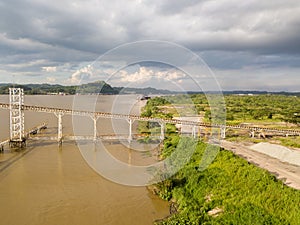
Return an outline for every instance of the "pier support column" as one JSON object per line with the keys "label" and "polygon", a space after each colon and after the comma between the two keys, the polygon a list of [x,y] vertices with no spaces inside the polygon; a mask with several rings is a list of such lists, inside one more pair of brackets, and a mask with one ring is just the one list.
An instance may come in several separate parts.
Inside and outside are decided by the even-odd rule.
{"label": "pier support column", "polygon": [[160,124],[161,128],[160,140],[163,141],[165,137],[165,123],[163,122],[158,123]]}
{"label": "pier support column", "polygon": [[204,140],[208,140],[212,132],[211,131],[209,128],[210,127],[205,127],[205,133]]}
{"label": "pier support column", "polygon": [[94,128],[94,132],[93,139],[95,142],[97,139],[97,120],[100,118],[98,116],[94,115],[95,116],[91,117],[93,121]]}
{"label": "pier support column", "polygon": [[199,126],[198,130],[198,134],[200,141],[202,138],[202,134],[203,130],[202,132],[202,128],[203,127]]}
{"label": "pier support column", "polygon": [[57,140],[60,146],[62,144],[63,134],[63,130],[62,132],[63,128],[62,121],[62,116],[65,115],[61,112],[57,113],[54,114],[57,116],[58,120],[58,133]]}
{"label": "pier support column", "polygon": [[192,128],[192,137],[195,138],[197,137],[197,128],[198,127],[194,126]]}
{"label": "pier support column", "polygon": [[221,126],[220,129],[220,133],[221,139],[225,139],[226,137],[226,127],[225,126]]}
{"label": "pier support column", "polygon": [[250,132],[250,137],[253,138],[255,137],[255,132],[256,131],[252,130]]}
{"label": "pier support column", "polygon": [[129,131],[128,142],[131,142],[133,138],[132,137],[132,125],[134,121],[133,119],[129,119],[127,120],[129,124]]}

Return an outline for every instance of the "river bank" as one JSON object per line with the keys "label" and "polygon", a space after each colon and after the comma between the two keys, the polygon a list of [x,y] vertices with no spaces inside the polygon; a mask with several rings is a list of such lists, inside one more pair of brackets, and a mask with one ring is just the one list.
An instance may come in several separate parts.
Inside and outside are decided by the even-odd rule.
{"label": "river bank", "polygon": [[[278,179],[267,171],[256,166],[253,161],[250,163],[244,159],[227,150],[221,149],[211,164],[204,170],[200,169],[205,150],[210,145],[199,142],[191,159],[190,162],[169,179],[157,185],[153,191],[163,198],[176,203],[178,209],[178,213],[163,221],[158,222],[158,224],[201,224],[203,223],[224,224],[293,224],[297,225],[300,221],[300,191],[294,189],[284,185],[283,181]],[[269,162],[266,157],[266,162]]]}
{"label": "river bank", "polygon": [[[264,169],[260,168],[256,160],[260,159],[262,164],[271,165],[272,158],[250,149],[241,147],[239,143],[232,143],[223,141],[221,144],[222,148],[208,144],[199,141],[195,149],[191,149],[195,152],[188,163],[179,170],[176,174],[160,183],[150,188],[152,192],[176,206],[175,207],[174,214],[162,221],[157,221],[157,224],[221,224],[293,224],[298,225],[300,222],[300,191],[294,189],[285,185],[293,183],[290,179],[285,179],[276,173],[271,173]],[[163,160],[175,151],[177,151],[179,140],[186,142],[183,152],[190,152],[189,148],[194,146],[195,139],[187,137],[180,137],[174,133],[166,136],[161,154]],[[151,116],[165,116],[163,111],[156,106],[164,104],[160,99],[156,99],[152,103],[148,104],[145,110]],[[282,166],[287,163],[277,162],[272,166],[278,171],[288,169],[291,176],[300,173],[292,164],[289,168]],[[217,153],[216,157],[210,160],[209,156],[214,156],[208,153],[211,151]],[[181,157],[172,160],[172,164],[176,164],[176,160],[182,160]],[[247,155],[243,157],[242,151]],[[250,153],[252,157],[246,157]],[[260,154],[262,158],[256,157]]]}

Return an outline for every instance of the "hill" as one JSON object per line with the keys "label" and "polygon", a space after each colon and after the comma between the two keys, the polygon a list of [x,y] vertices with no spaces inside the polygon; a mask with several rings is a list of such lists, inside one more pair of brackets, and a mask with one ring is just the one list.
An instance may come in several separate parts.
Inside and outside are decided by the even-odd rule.
{"label": "hill", "polygon": [[[67,86],[56,84],[46,84],[48,83],[40,84],[20,84],[4,83],[0,83],[0,94],[9,94],[9,87],[18,87],[23,88],[26,95],[36,95],[57,94],[62,93],[66,94],[73,95],[77,93],[82,94],[140,94],[144,95],[157,94],[165,94],[169,95],[174,94],[186,94],[182,92],[166,90],[158,89],[151,87],[143,88],[121,87],[113,87],[104,81],[98,81],[79,85]],[[278,92],[256,91],[252,91],[241,90],[237,91],[223,91],[223,95],[250,95],[273,94],[299,96],[300,96],[300,92]],[[187,94],[198,94],[203,93],[202,91],[188,91]],[[216,93],[212,91],[211,93]]]}

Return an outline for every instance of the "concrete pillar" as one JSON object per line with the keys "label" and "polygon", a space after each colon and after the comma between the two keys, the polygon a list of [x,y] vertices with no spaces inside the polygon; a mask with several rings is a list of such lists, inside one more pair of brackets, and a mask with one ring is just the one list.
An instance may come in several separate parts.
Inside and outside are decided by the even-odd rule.
{"label": "concrete pillar", "polygon": [[211,132],[208,127],[205,127],[205,140],[209,138]]}
{"label": "concrete pillar", "polygon": [[160,122],[161,130],[160,138],[162,142],[163,141],[165,137],[165,123],[164,122]]}
{"label": "concrete pillar", "polygon": [[262,131],[260,131],[260,137],[264,138],[265,140],[266,137],[264,132]]}
{"label": "concrete pillar", "polygon": [[221,126],[220,129],[220,133],[221,139],[225,139],[226,137],[226,126]]}
{"label": "concrete pillar", "polygon": [[97,121],[99,117],[98,117],[94,115],[92,118],[93,120],[94,129],[93,140],[96,141],[97,139]]}
{"label": "concrete pillar", "polygon": [[194,126],[192,128],[192,136],[193,138],[197,138],[197,132],[196,128],[198,127]]}
{"label": "concrete pillar", "polygon": [[252,130],[250,132],[250,137],[253,138],[255,137],[255,132],[256,131]]}
{"label": "concrete pillar", "polygon": [[62,122],[62,114],[59,114],[58,117],[58,140],[61,144],[62,140],[63,133],[62,130],[63,129]]}
{"label": "concrete pillar", "polygon": [[129,124],[129,131],[128,142],[131,142],[133,138],[132,137],[132,125],[134,121],[135,120],[129,119],[127,120]]}
{"label": "concrete pillar", "polygon": [[201,141],[202,133],[202,127],[201,126],[197,129],[199,129],[198,131],[199,133],[199,137]]}
{"label": "concrete pillar", "polygon": [[57,140],[60,146],[62,144],[63,132],[62,117],[64,114],[61,112],[57,113],[54,114],[57,116],[58,120],[58,133]]}

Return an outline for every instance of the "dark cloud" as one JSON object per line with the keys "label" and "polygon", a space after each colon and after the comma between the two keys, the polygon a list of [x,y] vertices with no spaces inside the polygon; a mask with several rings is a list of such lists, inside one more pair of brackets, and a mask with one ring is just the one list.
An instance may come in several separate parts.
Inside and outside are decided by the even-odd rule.
{"label": "dark cloud", "polygon": [[[277,0],[270,2],[256,0],[252,1],[239,1],[235,0],[221,1],[204,1],[191,0],[183,1],[161,0],[147,1],[139,0],[134,1],[98,0],[81,1],[77,0],[45,1],[25,0],[13,0],[7,1],[1,0],[0,5],[0,66],[4,72],[33,72],[38,71],[44,66],[59,66],[69,63],[71,75],[81,62],[93,62],[98,56],[119,45],[129,42],[149,39],[171,41],[182,45],[201,55],[210,66],[219,70],[238,70],[246,67],[265,68],[279,68],[300,67],[299,59],[300,51],[300,5],[299,1],[289,0],[285,1]],[[180,53],[172,52],[169,57],[177,58]],[[121,56],[123,60],[129,52],[124,52]],[[142,66],[153,66],[148,62],[144,62]],[[45,63],[40,64],[34,63],[42,61]],[[145,51],[150,49],[140,49]],[[30,66],[25,66],[26,62]]]}
{"label": "dark cloud", "polygon": [[241,69],[245,67],[249,67],[253,66],[263,68],[268,68],[291,67],[299,67],[300,63],[300,55],[278,54],[257,54],[252,52],[244,51],[238,51],[234,52],[230,51],[204,51],[199,53],[199,54],[210,67],[218,69],[229,69],[229,70],[233,69],[237,70]]}
{"label": "dark cloud", "polygon": [[173,66],[166,64],[158,62],[145,61],[143,62],[139,62],[138,65],[142,67],[153,67],[163,69],[169,69],[174,68]]}
{"label": "dark cloud", "polygon": [[292,1],[285,2],[275,1],[271,4],[263,4],[258,1],[250,3],[241,3],[234,1],[229,1],[218,3],[214,1],[197,1],[191,0],[182,2],[166,1],[139,3],[135,2],[127,4],[122,3],[117,7],[115,1],[61,1],[59,5],[55,2],[35,1],[25,1],[8,1],[1,4],[1,30],[11,39],[25,38],[51,46],[58,46],[68,49],[91,52],[99,54],[121,43],[143,39],[158,39],[175,41],[194,50],[256,51],[266,53],[284,52],[299,53],[300,49],[299,41],[300,37],[299,27],[300,16],[296,7],[300,5]]}
{"label": "dark cloud", "polygon": [[194,6],[202,2],[198,0],[192,0],[178,1],[170,0],[166,0],[164,1],[156,1],[157,7],[159,11],[163,14],[177,14],[183,12],[187,9]]}

